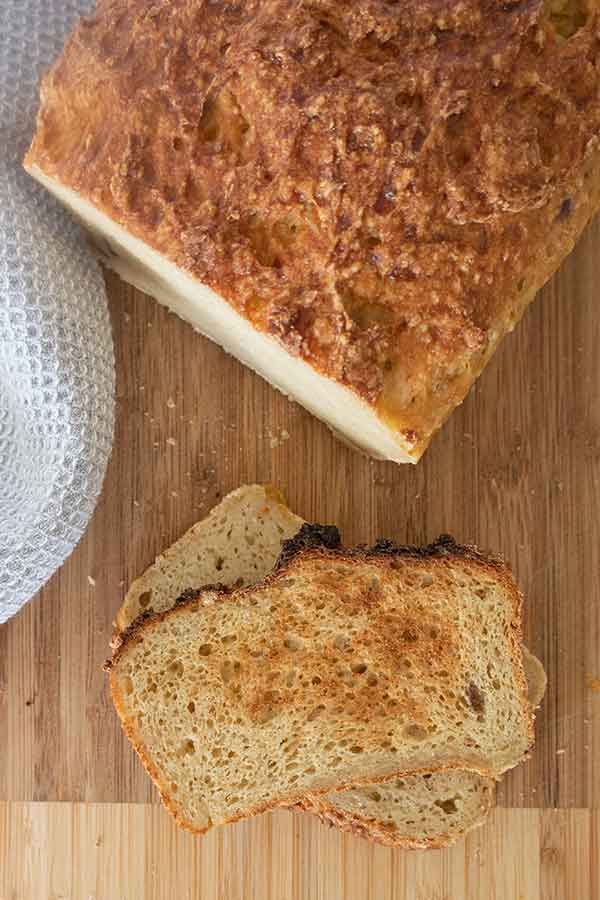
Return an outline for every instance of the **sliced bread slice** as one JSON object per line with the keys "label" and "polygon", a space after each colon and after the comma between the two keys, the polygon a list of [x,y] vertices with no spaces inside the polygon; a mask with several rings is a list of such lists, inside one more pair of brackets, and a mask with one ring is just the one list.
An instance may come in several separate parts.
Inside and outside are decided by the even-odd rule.
{"label": "sliced bread slice", "polygon": [[[186,588],[220,581],[229,586],[259,582],[270,572],[279,556],[282,540],[295,534],[304,521],[287,508],[280,493],[270,486],[248,485],[234,491],[222,500],[205,519],[194,526],[148,569],[130,588],[117,618],[118,625],[125,629],[135,617],[150,608],[158,611],[168,608]],[[303,801],[299,806],[344,829],[390,845],[416,848],[445,846],[484,820],[494,796],[494,781],[470,772],[449,770],[407,777],[372,788],[360,788]],[[523,656],[530,703],[538,707],[545,689],[546,677],[540,662],[523,647]]]}
{"label": "sliced bread slice", "polygon": [[[369,787],[361,787],[320,796],[308,796],[297,807],[317,815],[324,822],[385,845],[410,849],[428,849],[448,846],[471,830],[484,822],[494,801],[495,781],[467,771],[452,769],[406,776]],[[523,660],[530,706],[534,709],[540,705],[546,689],[547,677],[541,662],[522,645]]]}
{"label": "sliced bread slice", "polygon": [[272,570],[281,550],[281,541],[296,535],[304,521],[289,510],[281,493],[269,485],[244,485],[226,496],[205,518],[193,526],[158,558],[131,586],[116,617],[116,627],[122,632],[143,612],[159,612],[169,608],[185,590],[210,584],[221,583],[228,587],[241,586],[258,583]]}
{"label": "sliced bread slice", "polygon": [[[220,582],[229,587],[259,583],[273,570],[281,551],[281,543],[298,532],[304,522],[287,507],[281,494],[271,486],[245,485],[227,495],[206,517],[191,528],[133,583],[117,616],[116,624],[122,631],[144,612],[166,610],[187,589]],[[381,843],[407,848],[445,847],[485,820],[493,801],[495,787],[494,780],[460,769],[409,776],[377,788],[359,788],[310,800],[306,798],[296,807],[317,814],[324,821]]]}
{"label": "sliced bread slice", "polygon": [[[198,831],[278,805],[288,805],[317,794],[440,767],[465,767],[486,775],[497,775],[520,760],[532,742],[532,713],[527,698],[520,651],[519,594],[504,564],[444,540],[422,551],[380,545],[372,551],[300,550],[261,586],[227,593],[205,592],[187,599],[172,610],[138,622],[125,635],[111,663],[111,689],[125,729],[178,820]],[[301,540],[288,547],[288,558],[297,550]]]}
{"label": "sliced bread slice", "polygon": [[476,774],[460,770],[442,770],[399,778],[369,787],[356,788],[319,797],[306,798],[298,807],[317,815],[323,822],[385,845],[407,849],[432,849],[448,846],[485,821],[494,800],[495,781]]}

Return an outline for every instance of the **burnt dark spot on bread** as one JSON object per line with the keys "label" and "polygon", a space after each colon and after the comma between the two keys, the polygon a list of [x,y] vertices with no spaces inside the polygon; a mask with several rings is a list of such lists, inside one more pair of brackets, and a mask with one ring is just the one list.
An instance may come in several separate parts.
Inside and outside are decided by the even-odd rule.
{"label": "burnt dark spot on bread", "polygon": [[209,584],[200,586],[197,588],[189,588],[182,593],[174,602],[174,605],[183,605],[191,602],[197,599],[202,595],[211,592],[222,594],[227,594],[231,592],[232,588],[219,582]]}
{"label": "burnt dark spot on bread", "polygon": [[275,568],[281,568],[301,552],[311,549],[320,549],[337,550],[342,548],[340,532],[337,527],[332,525],[323,525],[316,523],[304,523],[296,536],[283,542],[281,552]]}

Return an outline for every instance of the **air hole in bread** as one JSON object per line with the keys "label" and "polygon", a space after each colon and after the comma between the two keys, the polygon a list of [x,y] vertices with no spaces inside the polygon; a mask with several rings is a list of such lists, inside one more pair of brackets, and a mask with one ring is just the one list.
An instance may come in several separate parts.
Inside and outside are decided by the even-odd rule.
{"label": "air hole in bread", "polygon": [[414,740],[417,741],[425,740],[428,735],[428,729],[423,726],[416,723],[414,723],[405,727],[403,731],[405,736]]}
{"label": "air hole in bread", "polygon": [[285,637],[284,642],[284,646],[288,649],[295,652],[301,649],[303,645],[301,640],[295,635],[290,634]]}
{"label": "air hole in bread", "polygon": [[435,805],[442,809],[444,813],[449,814],[455,814],[458,810],[456,802],[456,798],[451,798],[444,800],[435,800]]}
{"label": "air hole in bread", "polygon": [[430,637],[435,640],[435,639],[439,638],[440,634],[440,630],[439,627],[435,625],[430,628],[429,633]]}
{"label": "air hole in bread", "polygon": [[212,647],[210,644],[206,643],[200,646],[198,651],[199,655],[204,656],[208,656],[210,655],[212,651]]}
{"label": "air hole in bread", "polygon": [[295,756],[299,747],[300,743],[298,739],[294,739],[284,748],[283,752],[287,755],[291,756]]}
{"label": "air hole in bread", "polygon": [[473,126],[467,114],[463,112],[458,112],[450,115],[446,121],[446,156],[454,168],[459,171],[469,164],[472,154],[472,146],[471,137]]}
{"label": "air hole in bread", "polygon": [[278,582],[278,586],[281,588],[293,587],[296,583],[296,579],[292,577],[289,577],[282,579]]}
{"label": "air hole in bread", "polygon": [[190,739],[186,739],[181,746],[180,751],[181,756],[194,754],[196,749],[194,742]]}
{"label": "air hole in bread", "polygon": [[194,701],[190,701],[187,705],[188,712],[189,711],[192,715],[195,711],[195,705]]}
{"label": "air hole in bread", "polygon": [[390,325],[394,320],[393,311],[382,303],[370,302],[364,297],[358,295],[349,287],[340,287],[344,282],[338,282],[339,295],[347,315],[358,329],[363,331],[376,326]]}
{"label": "air hole in bread", "polygon": [[149,604],[152,596],[152,592],[153,591],[149,590],[144,592],[139,596],[138,600],[140,607],[145,609]]}
{"label": "air hole in bread", "polygon": [[256,721],[260,724],[265,724],[272,720],[275,716],[277,712],[276,709],[271,706],[267,706],[260,710],[259,710],[256,716]]}
{"label": "air hole in bread", "polygon": [[221,639],[222,643],[225,644],[230,644],[236,641],[237,639],[237,634],[230,634],[228,635],[224,635]]}
{"label": "air hole in bread", "polygon": [[241,665],[239,661],[235,660],[233,661],[228,659],[223,661],[220,667],[220,671],[221,677],[224,683],[228,683],[239,676]]}
{"label": "air hole in bread", "polygon": [[472,709],[479,715],[483,715],[485,708],[485,696],[483,692],[474,682],[470,682],[467,689],[467,698]]}
{"label": "air hole in bread", "polygon": [[183,663],[179,660],[175,660],[168,665],[168,670],[174,674],[178,677],[182,677],[180,676],[183,675],[184,669]]}
{"label": "air hole in bread", "polygon": [[367,670],[367,664],[362,662],[360,663],[356,663],[351,666],[351,671],[356,674],[364,674]]}
{"label": "air hole in bread", "polygon": [[433,583],[433,578],[431,575],[427,574],[422,577],[421,582],[421,587],[427,587],[432,585]]}
{"label": "air hole in bread", "polygon": [[401,636],[402,640],[408,643],[413,643],[417,642],[419,638],[418,634],[415,629],[409,628],[402,631]]}
{"label": "air hole in bread", "polygon": [[325,707],[324,705],[320,704],[311,711],[307,717],[307,721],[312,721],[315,719],[324,711]]}

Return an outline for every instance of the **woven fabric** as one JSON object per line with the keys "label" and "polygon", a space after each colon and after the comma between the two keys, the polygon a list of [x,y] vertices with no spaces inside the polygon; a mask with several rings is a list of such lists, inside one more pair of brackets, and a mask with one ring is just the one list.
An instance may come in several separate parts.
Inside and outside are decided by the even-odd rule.
{"label": "woven fabric", "polygon": [[114,403],[114,360],[109,318],[102,273],[85,244],[79,226],[21,169],[21,161],[33,133],[38,102],[39,77],[57,55],[75,18],[90,6],[75,0],[0,0],[0,334],[0,623],[10,617],[39,589],[73,549],[87,525],[100,490],[112,442]]}

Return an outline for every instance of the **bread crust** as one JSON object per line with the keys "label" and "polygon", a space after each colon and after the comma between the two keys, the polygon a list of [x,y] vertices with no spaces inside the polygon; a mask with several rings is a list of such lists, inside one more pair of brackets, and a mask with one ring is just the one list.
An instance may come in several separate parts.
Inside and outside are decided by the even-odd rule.
{"label": "bread crust", "polygon": [[[483,554],[475,545],[459,545],[451,535],[443,534],[426,546],[400,545],[386,539],[379,540],[372,547],[360,546],[353,548],[342,548],[339,532],[336,526],[304,522],[296,536],[283,542],[282,552],[274,571],[262,581],[264,587],[286,578],[287,570],[299,556],[324,559],[363,559],[385,564],[386,559],[407,559],[424,561],[461,559],[470,561],[500,580],[512,598],[514,618],[518,623],[519,647],[521,638],[520,621],[523,596],[513,578],[511,569],[502,557]],[[234,594],[239,597],[253,592],[257,586],[233,589],[225,585],[215,584],[187,590],[175,600],[173,606],[157,613],[145,612],[136,618],[127,628],[113,639],[113,657],[105,662],[105,671],[109,672],[129,643],[141,639],[142,629],[152,622],[156,623],[165,619],[183,607],[202,603],[207,600],[214,602]],[[527,686],[523,675],[522,683],[527,695]]]}
{"label": "bread crust", "polygon": [[181,0],[100,0],[96,14],[81,21],[43,84],[38,129],[25,163],[73,190],[228,301],[255,328],[272,336],[324,375],[348,387],[373,407],[415,459],[466,393],[501,340],[571,248],[600,201],[600,19],[594,2],[584,27],[566,41],[558,38],[546,17],[542,0],[500,3],[495,0],[424,0],[408,5],[375,0],[247,0],[234,4]]}
{"label": "bread crust", "polygon": [[[487,557],[474,547],[456,544],[450,536],[445,535],[426,547],[395,546],[389,542],[379,542],[372,548],[363,547],[350,550],[306,546],[306,542],[262,582],[263,586],[274,584],[285,578],[298,557],[336,561],[361,558],[385,566],[406,558],[422,562],[430,569],[432,565],[447,565],[458,559],[499,580],[511,598],[513,615],[509,640],[514,677],[527,726],[528,746],[527,754],[531,751],[534,741],[534,712],[527,695],[527,685],[522,664],[520,615],[522,596],[506,563],[498,557]],[[164,804],[172,812],[179,824],[191,831],[205,832],[210,826],[200,830],[184,819],[169,794],[136,731],[127,718],[123,701],[113,670],[121,657],[131,645],[143,639],[147,630],[188,608],[208,602],[213,603],[233,595],[240,597],[255,591],[256,587],[233,590],[190,590],[180,597],[172,608],[153,614],[143,614],[115,640],[112,658],[105,663],[105,670],[109,673],[112,698],[126,734],[158,789]],[[232,817],[226,822],[233,822],[282,806],[302,806],[306,802],[317,803],[317,797],[332,793],[332,787],[312,790],[310,800],[303,791],[296,796],[288,796],[280,803],[265,803],[247,810],[244,814]],[[382,783],[407,774],[428,774],[429,769],[400,770],[378,777],[370,777],[336,785],[335,791],[343,791],[356,787]],[[436,771],[455,769],[470,770],[485,777],[496,778],[498,773],[489,768],[466,765],[464,760],[454,759],[437,767]],[[324,533],[331,539],[330,527],[306,525],[304,535],[317,542]],[[300,541],[292,539],[289,543],[298,547]]]}

